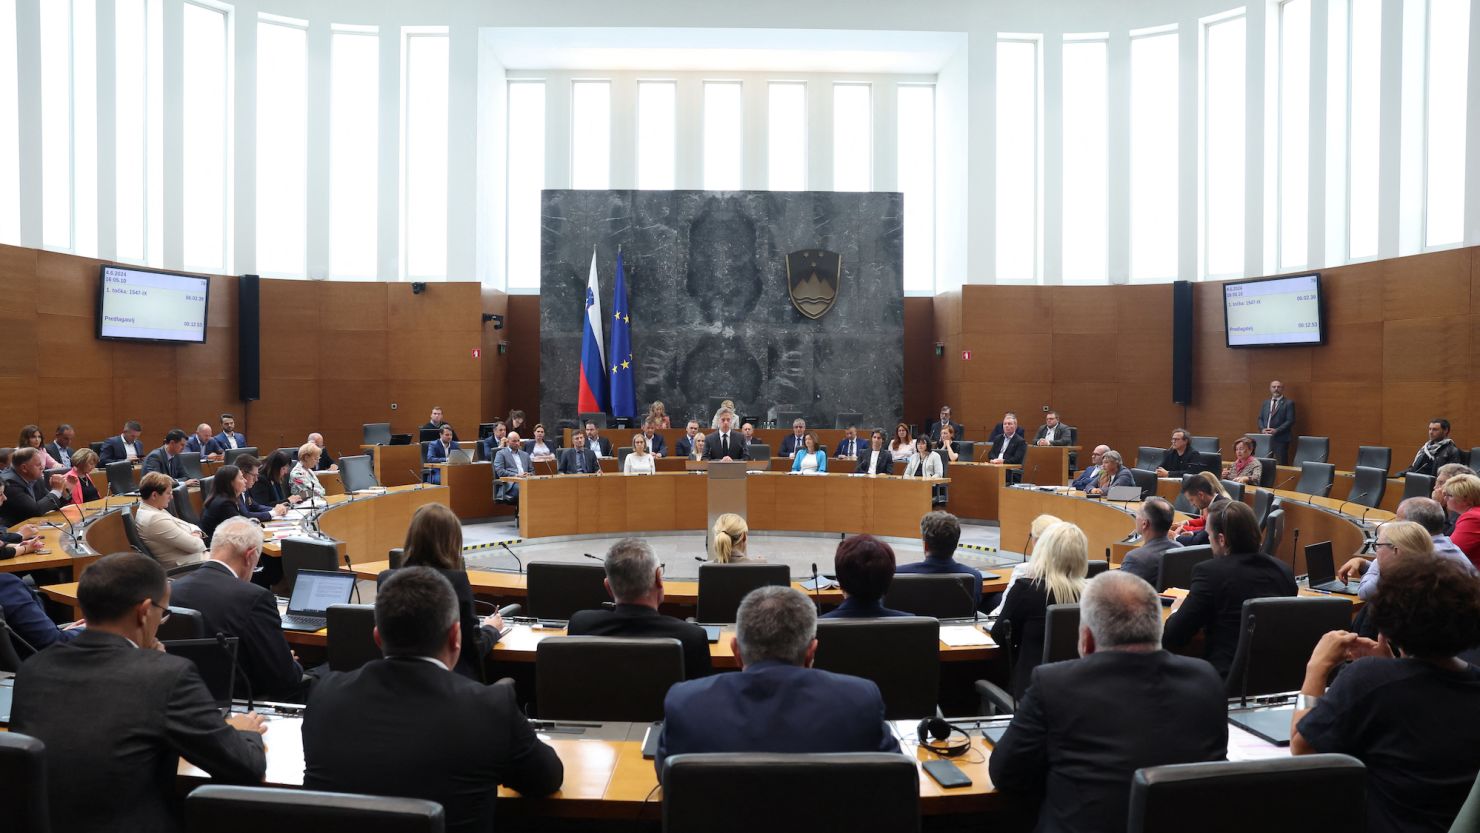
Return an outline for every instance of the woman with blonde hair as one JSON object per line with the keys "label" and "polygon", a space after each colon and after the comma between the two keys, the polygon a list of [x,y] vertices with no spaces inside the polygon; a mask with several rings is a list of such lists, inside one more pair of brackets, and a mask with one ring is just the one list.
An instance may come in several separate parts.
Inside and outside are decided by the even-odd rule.
{"label": "woman with blonde hair", "polygon": [[310,442],[301,446],[298,451],[298,458],[291,470],[289,477],[289,487],[290,497],[296,497],[302,500],[311,500],[325,497],[325,490],[317,478],[314,470],[322,452],[315,443]]}
{"label": "woman with blonde hair", "polygon": [[667,429],[671,429],[671,419],[666,412],[666,408],[663,402],[655,400],[651,405],[643,421],[645,423],[649,421],[653,421],[657,423],[657,428]]}
{"label": "woman with blonde hair", "polygon": [[648,451],[645,434],[639,433],[632,436],[632,450],[628,453],[623,461],[623,474],[653,474],[656,470],[654,456]]}
{"label": "woman with blonde hair", "polygon": [[717,517],[712,531],[713,547],[712,559],[718,563],[749,563],[764,562],[764,558],[757,556],[750,556],[745,552],[748,541],[748,527],[744,519],[733,513],[726,513]]}
{"label": "woman with blonde hair", "polygon": [[1011,691],[1014,698],[1020,698],[1027,687],[1032,670],[1041,663],[1044,645],[1047,606],[1054,604],[1077,603],[1085,585],[1088,568],[1088,543],[1085,533],[1073,523],[1061,522],[1048,527],[1037,541],[1024,578],[1006,599],[1001,613],[992,629],[992,635],[997,644],[1010,645],[1017,658],[1011,673]]}
{"label": "woman with blonde hair", "polygon": [[711,425],[711,430],[718,430],[720,426],[720,417],[726,413],[735,416],[735,406],[732,400],[726,399],[721,402],[712,418]]}
{"label": "woman with blonde hair", "polygon": [[1029,533],[1023,549],[1024,560],[1016,565],[1009,576],[1007,587],[999,594],[997,603],[988,616],[996,617],[1000,614],[1010,591],[1028,572],[1033,555],[1036,551],[1035,543],[1049,527],[1064,522],[1059,517],[1048,514],[1041,514],[1033,519],[1030,525]]}

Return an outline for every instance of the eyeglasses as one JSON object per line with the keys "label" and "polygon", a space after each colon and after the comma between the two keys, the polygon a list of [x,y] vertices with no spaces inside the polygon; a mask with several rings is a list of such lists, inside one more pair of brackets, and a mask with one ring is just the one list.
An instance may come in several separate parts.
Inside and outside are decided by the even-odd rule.
{"label": "eyeglasses", "polygon": [[168,620],[171,615],[171,611],[169,607],[161,604],[151,599],[150,602],[153,607],[158,608],[161,612],[159,620],[161,624]]}
{"label": "eyeglasses", "polygon": [[1388,542],[1383,542],[1379,541],[1374,543],[1374,550],[1379,549],[1385,547],[1392,549],[1394,551],[1398,551],[1396,545]]}

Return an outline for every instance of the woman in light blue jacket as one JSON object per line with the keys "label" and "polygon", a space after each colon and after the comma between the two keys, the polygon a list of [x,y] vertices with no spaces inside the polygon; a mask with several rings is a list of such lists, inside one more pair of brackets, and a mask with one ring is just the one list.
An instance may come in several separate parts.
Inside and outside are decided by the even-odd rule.
{"label": "woman in light blue jacket", "polygon": [[795,452],[792,472],[806,474],[821,474],[827,472],[827,456],[819,447],[815,432],[808,431],[803,438],[803,447]]}

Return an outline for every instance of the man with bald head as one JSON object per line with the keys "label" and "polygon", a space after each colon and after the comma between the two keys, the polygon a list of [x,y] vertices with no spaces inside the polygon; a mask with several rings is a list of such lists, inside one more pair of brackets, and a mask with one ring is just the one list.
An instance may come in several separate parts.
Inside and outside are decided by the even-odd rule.
{"label": "man with bald head", "polygon": [[1072,487],[1078,491],[1088,491],[1098,480],[1102,471],[1102,462],[1104,454],[1111,450],[1106,444],[1096,445],[1092,452],[1090,466],[1086,467],[1071,483]]}
{"label": "man with bald head", "polygon": [[1292,435],[1292,428],[1296,418],[1296,409],[1294,401],[1284,396],[1283,382],[1275,380],[1269,384],[1270,397],[1263,401],[1258,418],[1258,427],[1261,433],[1269,437],[1270,447],[1270,456],[1280,464],[1287,463],[1287,454]]}
{"label": "man with bald head", "polygon": [[204,459],[214,455],[219,456],[219,450],[214,439],[212,426],[207,423],[200,423],[186,442],[185,451],[197,453]]}
{"label": "man with bald head", "polygon": [[316,471],[323,471],[338,472],[337,464],[334,461],[325,447],[325,442],[323,436],[317,432],[308,434],[307,442],[312,443],[320,449],[320,456],[315,468]]}
{"label": "man with bald head", "polygon": [[[1396,519],[1416,522],[1431,535],[1434,556],[1460,564],[1471,576],[1478,572],[1473,563],[1444,533],[1446,521],[1446,511],[1436,500],[1424,497],[1413,497],[1401,502],[1395,512]],[[1381,573],[1382,553],[1378,552],[1371,560],[1356,555],[1338,569],[1337,578],[1344,582],[1360,577],[1358,597],[1363,600],[1370,600],[1375,596]]]}

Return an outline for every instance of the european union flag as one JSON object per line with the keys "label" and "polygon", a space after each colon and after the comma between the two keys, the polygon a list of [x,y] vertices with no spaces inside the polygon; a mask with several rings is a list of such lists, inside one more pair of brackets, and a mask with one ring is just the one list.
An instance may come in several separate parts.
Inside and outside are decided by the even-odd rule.
{"label": "european union flag", "polygon": [[613,417],[635,418],[637,414],[634,379],[635,365],[631,344],[630,305],[625,284],[625,277],[621,250],[617,252],[614,297],[614,320],[612,324],[610,349],[608,353],[610,365],[611,412]]}

